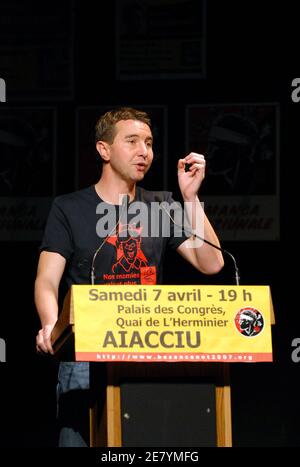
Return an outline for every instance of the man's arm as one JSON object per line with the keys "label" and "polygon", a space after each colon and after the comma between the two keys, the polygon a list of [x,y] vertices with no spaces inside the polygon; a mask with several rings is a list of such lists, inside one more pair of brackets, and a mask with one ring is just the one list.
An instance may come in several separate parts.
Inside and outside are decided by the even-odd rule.
{"label": "man's arm", "polygon": [[53,354],[53,350],[51,344],[51,333],[58,317],[58,291],[61,278],[63,274],[66,263],[66,259],[58,253],[43,251],[40,256],[38,266],[37,275],[35,283],[35,302],[42,326],[36,338],[36,343],[37,351],[47,353],[49,352]]}
{"label": "man's arm", "polygon": [[[219,247],[220,245],[218,238],[203,210],[201,204],[197,195],[202,182],[205,176],[205,159],[203,155],[195,153],[190,153],[186,158],[178,160],[178,181],[184,202],[186,203],[185,208],[192,230],[198,235]],[[220,271],[224,265],[224,261],[221,251],[201,241],[195,237],[194,239],[189,239],[183,242],[177,249],[180,254],[196,268],[200,271],[206,274],[214,274]],[[189,171],[184,170],[187,163],[189,166]]]}

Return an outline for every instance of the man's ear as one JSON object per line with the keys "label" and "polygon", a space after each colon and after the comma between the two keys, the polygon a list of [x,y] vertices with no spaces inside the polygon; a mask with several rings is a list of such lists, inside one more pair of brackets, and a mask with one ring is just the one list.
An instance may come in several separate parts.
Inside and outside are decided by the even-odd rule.
{"label": "man's ear", "polygon": [[107,162],[110,160],[110,156],[109,145],[107,142],[103,141],[98,141],[96,144],[96,148],[102,159],[106,162]]}

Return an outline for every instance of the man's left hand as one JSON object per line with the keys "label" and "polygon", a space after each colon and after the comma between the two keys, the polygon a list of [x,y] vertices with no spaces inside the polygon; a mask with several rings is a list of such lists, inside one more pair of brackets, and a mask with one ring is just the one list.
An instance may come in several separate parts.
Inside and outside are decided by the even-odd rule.
{"label": "man's left hand", "polygon": [[183,159],[179,159],[177,167],[178,171],[178,181],[181,192],[184,200],[191,201],[195,200],[196,197],[202,182],[205,176],[205,160],[204,155],[192,152]]}

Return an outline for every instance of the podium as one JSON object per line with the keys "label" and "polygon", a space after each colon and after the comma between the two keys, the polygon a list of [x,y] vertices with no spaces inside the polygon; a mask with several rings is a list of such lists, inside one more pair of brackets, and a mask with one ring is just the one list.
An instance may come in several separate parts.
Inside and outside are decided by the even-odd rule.
{"label": "podium", "polygon": [[[272,361],[271,340],[271,326],[275,321],[269,286],[121,286],[100,286],[76,285],[71,287],[65,299],[62,311],[52,333],[52,341],[55,354],[61,361],[68,360],[91,361],[91,391],[93,395],[90,411],[90,447],[153,446],[207,446],[230,447],[232,442],[230,365],[235,362],[249,362]],[[201,325],[201,335],[198,341],[192,339],[192,328]],[[232,336],[223,345],[218,333]],[[248,324],[253,324],[252,316],[258,316],[250,333]],[[205,339],[210,325],[212,337]],[[230,308],[234,309],[234,320],[230,318]],[[206,340],[212,342],[212,353],[207,345]],[[232,345],[242,345],[235,350],[230,350]],[[195,330],[194,336],[200,336],[200,330]],[[183,343],[185,334],[189,339]],[[99,349],[99,341],[104,345]]]}

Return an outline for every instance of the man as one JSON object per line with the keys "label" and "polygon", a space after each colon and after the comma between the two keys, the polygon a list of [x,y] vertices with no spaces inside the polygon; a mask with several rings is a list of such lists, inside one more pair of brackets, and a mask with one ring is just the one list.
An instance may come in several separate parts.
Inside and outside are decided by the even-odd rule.
{"label": "man", "polygon": [[[162,261],[166,247],[174,248],[188,261],[200,271],[207,274],[217,273],[223,266],[223,258],[221,252],[205,243],[192,249],[189,240],[184,234],[176,237],[172,224],[169,237],[139,237],[133,242],[134,226],[131,226],[131,234],[123,239],[122,246],[123,257],[117,257],[116,251],[121,248],[120,240],[114,231],[99,239],[96,226],[98,219],[96,212],[99,203],[106,203],[107,207],[115,206],[120,220],[122,208],[118,206],[120,194],[128,196],[130,202],[137,201],[142,202],[149,206],[156,200],[172,202],[171,194],[167,192],[149,192],[138,187],[137,183],[143,180],[151,165],[153,158],[151,123],[147,113],[129,108],[122,108],[108,112],[96,123],[96,148],[103,162],[102,174],[96,185],[74,193],[56,198],[51,209],[42,244],[35,286],[35,302],[42,326],[37,336],[37,351],[53,353],[50,339],[52,330],[58,318],[58,292],[61,279],[64,273],[68,288],[74,283],[90,283],[92,263],[96,273],[96,283],[131,284],[160,283],[162,279]],[[205,160],[202,154],[191,153],[178,161],[178,182],[184,201],[190,202],[190,220],[192,228],[196,227],[196,218],[203,215],[202,208],[197,194],[205,174]],[[67,400],[66,394],[70,395],[75,407],[77,394],[87,393],[89,387],[87,362],[60,364],[58,389],[61,399]],[[88,444],[87,428],[83,431],[81,418],[76,417],[78,404],[75,411],[61,409],[60,414],[64,421],[60,437],[60,445],[69,446],[83,446]],[[209,241],[219,246],[218,238],[208,220],[204,214],[204,231],[200,233]],[[134,259],[139,268],[121,268]],[[86,418],[88,414],[86,399],[80,399],[80,406],[85,408]],[[117,224],[113,230],[120,232],[125,227]],[[95,259],[95,251],[99,253]],[[144,228],[140,225],[139,232]]]}

